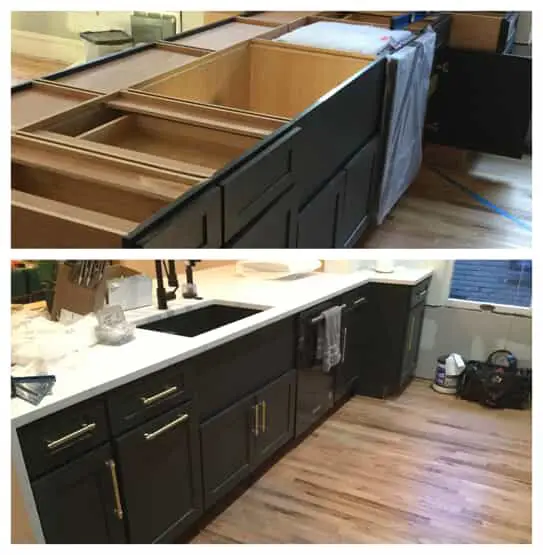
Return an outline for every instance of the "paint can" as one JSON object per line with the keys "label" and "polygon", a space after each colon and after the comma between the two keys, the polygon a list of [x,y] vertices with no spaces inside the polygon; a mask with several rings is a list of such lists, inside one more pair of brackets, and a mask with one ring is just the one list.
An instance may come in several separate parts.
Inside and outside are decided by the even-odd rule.
{"label": "paint can", "polygon": [[447,359],[449,355],[442,355],[437,360],[434,382],[433,381],[432,388],[436,391],[445,394],[456,394],[459,375],[447,373]]}

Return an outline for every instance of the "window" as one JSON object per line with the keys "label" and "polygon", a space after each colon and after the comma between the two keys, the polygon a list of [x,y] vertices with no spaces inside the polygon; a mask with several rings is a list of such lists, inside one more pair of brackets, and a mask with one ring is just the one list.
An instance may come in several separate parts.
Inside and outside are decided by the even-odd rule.
{"label": "window", "polygon": [[454,300],[469,301],[479,304],[504,305],[519,307],[531,307],[532,273],[532,260],[458,260],[454,264],[449,297]]}

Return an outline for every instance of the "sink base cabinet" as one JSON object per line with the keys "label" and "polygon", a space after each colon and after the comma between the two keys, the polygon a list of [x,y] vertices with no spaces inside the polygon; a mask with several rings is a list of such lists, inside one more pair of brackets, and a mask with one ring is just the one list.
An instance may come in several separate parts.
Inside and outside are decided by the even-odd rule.
{"label": "sink base cabinet", "polygon": [[46,543],[59,544],[101,544],[126,542],[125,523],[117,511],[114,482],[112,477],[115,467],[110,467],[114,460],[110,445],[103,445],[32,482],[32,488]]}
{"label": "sink base cabinet", "polygon": [[295,371],[291,370],[253,395],[248,396],[214,416],[202,424],[200,429],[202,450],[204,499],[206,510],[232,490],[255,469],[284,445],[294,436]]}
{"label": "sink base cabinet", "polygon": [[116,440],[121,482],[125,504],[129,543],[151,543],[175,540],[202,512],[200,449],[196,416],[193,412],[191,403],[186,403],[128,432]]}

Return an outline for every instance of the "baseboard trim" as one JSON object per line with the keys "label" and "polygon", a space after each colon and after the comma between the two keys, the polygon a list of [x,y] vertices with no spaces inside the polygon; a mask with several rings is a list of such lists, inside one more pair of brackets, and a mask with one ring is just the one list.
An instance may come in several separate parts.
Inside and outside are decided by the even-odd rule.
{"label": "baseboard trim", "polygon": [[11,30],[11,49],[12,53],[26,56],[43,58],[57,61],[69,64],[76,64],[85,61],[85,48],[83,43],[79,40],[60,37],[27,31],[15,30]]}

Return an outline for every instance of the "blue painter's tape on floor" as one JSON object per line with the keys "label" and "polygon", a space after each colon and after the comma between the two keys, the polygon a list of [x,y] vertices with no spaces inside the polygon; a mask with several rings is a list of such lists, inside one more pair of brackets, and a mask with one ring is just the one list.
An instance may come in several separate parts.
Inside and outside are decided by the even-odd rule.
{"label": "blue painter's tape on floor", "polygon": [[505,217],[519,226],[531,232],[532,230],[531,225],[513,215],[504,209],[494,204],[484,197],[473,191],[463,184],[458,182],[434,167],[429,168],[451,184],[459,188],[464,192],[469,195],[485,207],[498,214]]}

